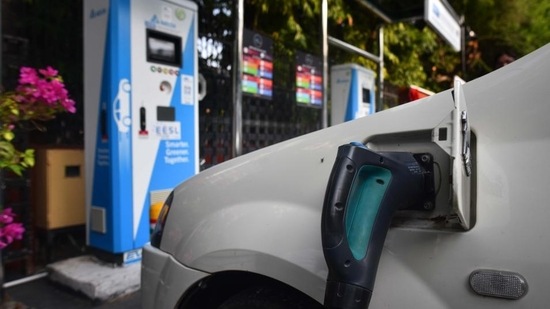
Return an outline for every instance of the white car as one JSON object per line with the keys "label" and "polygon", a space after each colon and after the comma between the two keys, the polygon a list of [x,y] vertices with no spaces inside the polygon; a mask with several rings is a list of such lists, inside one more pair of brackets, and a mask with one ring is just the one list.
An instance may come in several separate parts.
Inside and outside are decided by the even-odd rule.
{"label": "white car", "polygon": [[144,247],[142,266],[142,295],[144,308],[392,308],[545,308],[550,301],[550,167],[546,157],[550,152],[550,49],[548,45],[496,71],[465,84],[457,80],[453,89],[385,111],[280,143],[212,167],[178,186],[166,202],[150,244]]}

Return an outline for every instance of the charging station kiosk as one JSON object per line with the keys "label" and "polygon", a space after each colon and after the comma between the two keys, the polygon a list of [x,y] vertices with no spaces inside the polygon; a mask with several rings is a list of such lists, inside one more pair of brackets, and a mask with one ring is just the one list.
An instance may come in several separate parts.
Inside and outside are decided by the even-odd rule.
{"label": "charging station kiosk", "polygon": [[330,75],[331,87],[331,125],[334,125],[362,117],[375,112],[375,72],[356,64],[342,64],[332,66]]}
{"label": "charging station kiosk", "polygon": [[198,156],[198,64],[196,47],[197,37],[197,5],[191,0],[98,0],[84,2],[85,136],[87,237],[88,246],[101,255],[118,263],[130,263],[141,259],[141,247],[150,240],[149,210],[153,206],[162,203],[174,187],[199,171]]}

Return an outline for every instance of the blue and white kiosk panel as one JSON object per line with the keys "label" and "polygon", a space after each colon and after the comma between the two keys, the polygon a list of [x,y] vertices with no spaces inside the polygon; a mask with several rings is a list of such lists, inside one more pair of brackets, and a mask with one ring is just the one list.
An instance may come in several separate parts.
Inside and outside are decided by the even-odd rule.
{"label": "blue and white kiosk panel", "polygon": [[113,254],[124,254],[125,263],[140,258],[139,250],[150,238],[149,210],[153,204],[162,203],[175,186],[198,172],[198,92],[198,67],[196,46],[197,36],[197,7],[195,3],[185,0],[115,0],[109,1],[84,1],[85,71],[85,138],[87,177],[88,245]]}
{"label": "blue and white kiosk panel", "polygon": [[354,63],[335,65],[331,67],[330,77],[331,97],[331,125],[335,125],[347,121],[366,116],[375,112],[375,74],[373,71]]}

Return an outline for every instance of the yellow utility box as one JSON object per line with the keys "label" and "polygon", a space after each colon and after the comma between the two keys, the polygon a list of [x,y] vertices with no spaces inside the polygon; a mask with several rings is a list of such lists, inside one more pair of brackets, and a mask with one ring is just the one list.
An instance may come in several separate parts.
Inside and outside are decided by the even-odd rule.
{"label": "yellow utility box", "polygon": [[35,166],[32,170],[32,199],[35,211],[35,223],[38,228],[49,230],[63,228],[85,224],[85,186],[84,163],[84,154],[82,149],[48,148],[46,149],[36,149],[36,162]]}

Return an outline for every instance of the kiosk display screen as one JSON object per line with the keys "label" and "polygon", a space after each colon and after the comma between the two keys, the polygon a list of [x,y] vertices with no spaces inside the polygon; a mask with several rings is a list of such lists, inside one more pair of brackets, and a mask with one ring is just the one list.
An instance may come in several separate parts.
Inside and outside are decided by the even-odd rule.
{"label": "kiosk display screen", "polygon": [[181,42],[181,37],[176,36],[147,28],[146,45],[147,43],[147,61],[157,63],[181,67],[182,65]]}
{"label": "kiosk display screen", "polygon": [[298,51],[296,53],[296,100],[299,105],[315,107],[322,107],[323,99],[323,88],[322,65],[321,58],[312,55]]}
{"label": "kiosk display screen", "polygon": [[272,99],[273,93],[273,44],[272,40],[268,38],[250,30],[244,29],[243,38],[243,71],[242,90],[244,94],[266,99]]}

